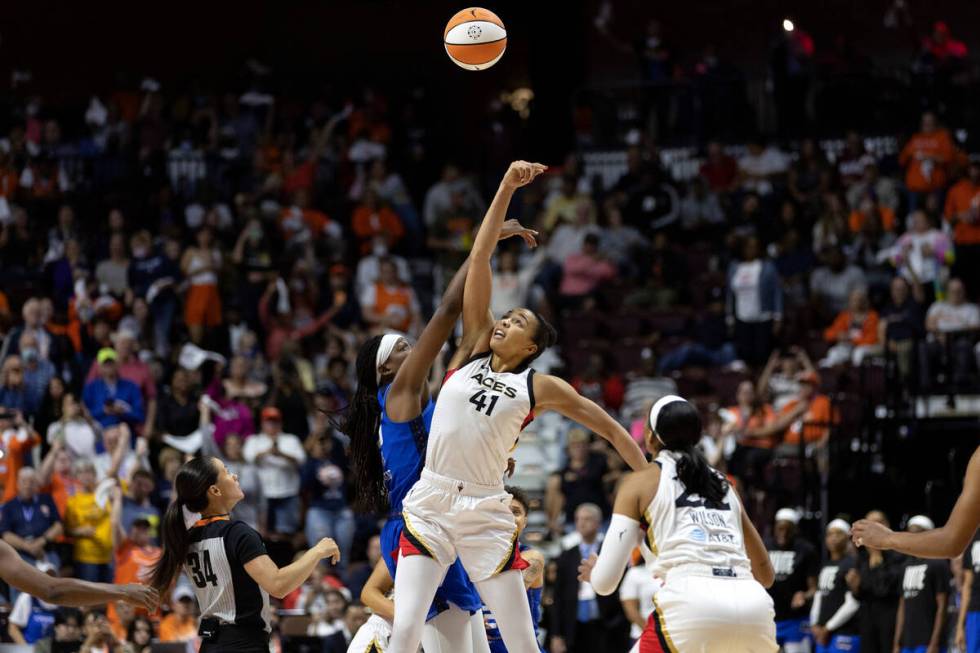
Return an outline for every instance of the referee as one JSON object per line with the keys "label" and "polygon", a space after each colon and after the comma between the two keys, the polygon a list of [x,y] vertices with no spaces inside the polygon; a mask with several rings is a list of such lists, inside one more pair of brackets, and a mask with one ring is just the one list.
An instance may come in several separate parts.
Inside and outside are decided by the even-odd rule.
{"label": "referee", "polygon": [[332,539],[324,538],[295,562],[280,570],[270,558],[258,533],[244,522],[230,520],[229,513],[244,496],[236,475],[230,474],[220,459],[200,456],[184,464],[175,478],[176,499],[168,508],[161,523],[162,557],[151,572],[150,585],[162,592],[171,586],[183,566],[192,582],[201,611],[201,653],[220,653],[225,651],[267,653],[271,629],[269,595],[281,598],[299,587],[309,576],[321,559],[329,558],[335,562],[339,559],[339,549]]}

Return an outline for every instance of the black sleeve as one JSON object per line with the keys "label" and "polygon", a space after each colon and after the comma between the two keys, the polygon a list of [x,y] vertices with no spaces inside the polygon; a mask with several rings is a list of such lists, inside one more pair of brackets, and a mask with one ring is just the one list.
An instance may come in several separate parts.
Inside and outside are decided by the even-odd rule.
{"label": "black sleeve", "polygon": [[802,566],[805,571],[805,576],[808,578],[818,578],[821,570],[821,561],[816,549],[811,546],[805,547],[804,556],[804,561]]}
{"label": "black sleeve", "polygon": [[259,534],[252,528],[243,522],[235,522],[231,526],[225,536],[227,549],[232,552],[240,564],[244,565],[256,558],[267,554],[266,548]]}
{"label": "black sleeve", "polygon": [[952,575],[949,563],[945,560],[937,560],[932,562],[934,567],[932,575],[933,579],[933,596],[944,593],[948,594],[952,591],[950,587],[952,579]]}

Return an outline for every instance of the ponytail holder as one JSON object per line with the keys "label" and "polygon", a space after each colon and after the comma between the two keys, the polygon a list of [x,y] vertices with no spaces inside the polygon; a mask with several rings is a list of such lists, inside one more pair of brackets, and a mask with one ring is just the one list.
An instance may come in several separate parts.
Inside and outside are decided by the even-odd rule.
{"label": "ponytail holder", "polygon": [[188,509],[182,502],[181,505],[181,509],[185,524],[185,528],[189,530],[195,523],[201,519],[201,513],[193,512]]}
{"label": "ponytail holder", "polygon": [[653,406],[650,411],[649,418],[649,425],[651,430],[661,444],[666,446],[664,442],[660,436],[656,427],[660,412],[668,404],[678,401],[686,402],[685,398],[675,395],[668,395],[659,399]]}

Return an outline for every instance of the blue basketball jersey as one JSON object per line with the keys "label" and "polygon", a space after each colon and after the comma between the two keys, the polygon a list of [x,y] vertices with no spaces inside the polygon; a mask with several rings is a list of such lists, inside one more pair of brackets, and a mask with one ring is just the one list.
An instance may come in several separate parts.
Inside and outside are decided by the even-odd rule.
{"label": "blue basketball jersey", "polygon": [[403,499],[418,480],[424,464],[426,446],[435,405],[431,397],[419,416],[408,422],[395,422],[388,417],[386,409],[386,397],[391,388],[390,384],[378,390],[378,400],[382,409],[379,433],[379,443],[385,471],[385,481],[388,493],[389,509],[391,514],[401,514]]}

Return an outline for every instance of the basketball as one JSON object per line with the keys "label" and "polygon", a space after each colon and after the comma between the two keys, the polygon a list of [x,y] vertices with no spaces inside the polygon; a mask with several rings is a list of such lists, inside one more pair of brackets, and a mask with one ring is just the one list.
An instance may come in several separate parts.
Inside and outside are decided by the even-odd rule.
{"label": "basketball", "polygon": [[491,11],[477,7],[465,9],[455,14],[448,22],[444,32],[444,44],[450,59],[460,67],[470,70],[483,70],[492,66],[501,58],[506,48],[507,40],[505,27],[499,17]]}

